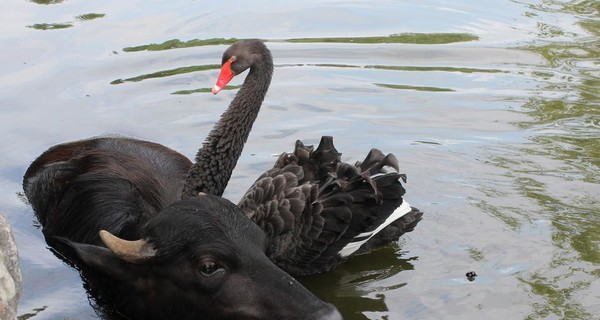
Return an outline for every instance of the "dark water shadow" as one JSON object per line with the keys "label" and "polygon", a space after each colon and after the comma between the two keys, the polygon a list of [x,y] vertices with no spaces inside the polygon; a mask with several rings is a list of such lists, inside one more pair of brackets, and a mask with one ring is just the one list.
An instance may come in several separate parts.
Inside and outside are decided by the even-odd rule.
{"label": "dark water shadow", "polygon": [[333,271],[318,275],[297,278],[301,283],[322,299],[335,305],[342,313],[345,320],[357,320],[370,319],[363,313],[368,312],[388,312],[388,308],[384,291],[397,290],[405,286],[407,282],[401,282],[389,284],[389,280],[403,271],[415,270],[412,261],[418,257],[405,257],[403,253],[398,253],[398,246],[387,246],[371,252],[357,255],[346,261]]}

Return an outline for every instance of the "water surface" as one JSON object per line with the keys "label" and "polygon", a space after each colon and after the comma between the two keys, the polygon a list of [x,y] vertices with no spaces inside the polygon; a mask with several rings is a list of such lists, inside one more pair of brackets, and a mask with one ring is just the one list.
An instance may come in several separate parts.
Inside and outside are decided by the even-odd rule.
{"label": "water surface", "polygon": [[[397,155],[408,178],[407,199],[427,214],[416,230],[393,245],[352,259],[333,272],[300,280],[323,299],[336,305],[347,319],[587,319],[600,318],[600,94],[600,4],[595,1],[424,1],[416,2],[380,1],[376,6],[368,1],[293,1],[237,3],[197,1],[116,1],[6,0],[0,15],[0,149],[4,151],[0,163],[0,209],[14,226],[25,282],[19,313],[22,319],[83,319],[95,317],[77,274],[49,253],[29,207],[19,197],[22,174],[33,159],[51,145],[92,136],[115,133],[160,142],[192,157],[215,121],[229,103],[242,79],[235,79],[231,88],[214,97],[208,90],[215,82],[222,51],[235,39],[262,38],[272,50],[276,66],[272,86],[225,195],[235,202],[260,173],[273,165],[275,154],[291,150],[296,139],[316,144],[321,135],[334,135],[336,146],[348,162],[361,160],[372,146]],[[464,275],[470,270],[479,274],[472,283]]]}

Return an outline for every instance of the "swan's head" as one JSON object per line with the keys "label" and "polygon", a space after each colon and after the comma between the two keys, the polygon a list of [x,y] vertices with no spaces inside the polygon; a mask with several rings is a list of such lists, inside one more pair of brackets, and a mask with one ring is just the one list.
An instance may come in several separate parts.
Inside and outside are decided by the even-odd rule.
{"label": "swan's head", "polygon": [[270,52],[262,41],[255,39],[249,40],[241,40],[231,45],[223,54],[221,70],[220,74],[216,83],[212,89],[213,94],[216,94],[222,90],[233,77],[249,69],[258,65],[264,65],[269,62],[272,66],[272,60]]}

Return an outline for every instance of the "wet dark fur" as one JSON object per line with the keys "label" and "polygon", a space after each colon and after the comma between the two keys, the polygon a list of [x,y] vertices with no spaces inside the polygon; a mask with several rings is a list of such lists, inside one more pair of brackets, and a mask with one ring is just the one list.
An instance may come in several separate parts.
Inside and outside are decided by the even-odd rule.
{"label": "wet dark fur", "polygon": [[[47,241],[64,260],[81,270],[88,292],[94,297],[101,312],[112,318],[153,319],[297,319],[327,319],[336,310],[321,301],[272,263],[265,254],[267,242],[264,232],[248,219],[237,206],[222,198],[210,195],[178,201],[185,176],[191,163],[181,155],[165,147],[149,142],[125,138],[97,138],[52,147],[31,164],[24,178],[24,190],[35,211]],[[97,235],[102,228],[124,239],[146,239],[157,249],[157,256],[143,263],[133,264],[120,259],[104,246]],[[201,275],[200,270],[207,256],[223,271],[209,277]]]}

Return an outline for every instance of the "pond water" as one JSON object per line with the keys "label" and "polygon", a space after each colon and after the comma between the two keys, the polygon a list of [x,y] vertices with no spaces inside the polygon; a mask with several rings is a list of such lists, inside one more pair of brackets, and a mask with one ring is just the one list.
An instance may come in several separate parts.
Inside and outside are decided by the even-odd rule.
{"label": "pond water", "polygon": [[[273,165],[275,155],[292,149],[296,139],[316,144],[321,135],[334,135],[337,148],[348,162],[361,160],[372,146],[396,154],[407,177],[407,200],[426,213],[423,221],[397,244],[351,259],[334,272],[300,280],[321,298],[336,305],[347,319],[600,319],[600,3],[596,1],[523,0],[519,1],[328,1],[130,1],[4,0],[0,14],[0,117],[0,209],[13,226],[24,276],[24,291],[19,309],[20,319],[95,319],[78,274],[48,252],[30,207],[20,197],[22,175],[31,161],[53,144],[105,134],[119,134],[160,142],[192,158],[208,131],[236,92],[234,87],[215,96],[208,92],[216,78],[221,55],[230,38],[262,38],[272,50],[276,66],[272,86],[225,195],[235,202],[260,173]],[[479,275],[471,283],[464,275],[471,270]]]}

